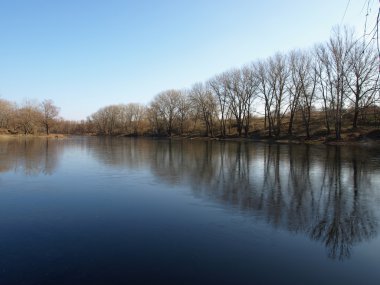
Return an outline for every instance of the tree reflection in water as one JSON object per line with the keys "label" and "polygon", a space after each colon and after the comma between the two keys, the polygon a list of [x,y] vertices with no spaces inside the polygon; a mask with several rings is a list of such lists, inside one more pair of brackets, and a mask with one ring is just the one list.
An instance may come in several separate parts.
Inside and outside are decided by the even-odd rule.
{"label": "tree reflection in water", "polygon": [[264,220],[275,227],[283,228],[291,232],[302,233],[324,244],[330,258],[342,260],[350,257],[353,246],[377,236],[378,214],[374,197],[378,194],[371,182],[373,175],[379,175],[379,165],[370,159],[379,154],[376,150],[370,149],[334,146],[278,145],[228,142],[166,140],[151,141],[147,140],[128,140],[123,143],[115,142],[113,146],[105,139],[98,146],[97,157],[110,164],[132,168],[145,165],[150,168],[155,176],[172,185],[181,183],[190,185],[195,196],[206,197],[246,212]]}
{"label": "tree reflection in water", "polygon": [[[313,228],[310,232],[310,236],[314,239],[322,241],[328,249],[330,257],[342,259],[350,256],[352,246],[357,243],[367,240],[376,235],[377,226],[377,219],[374,215],[375,206],[371,203],[370,199],[376,195],[371,186],[371,181],[367,174],[371,172],[370,164],[364,163],[365,159],[369,159],[369,157],[361,157],[362,153],[355,153],[354,148],[348,153],[343,153],[342,148],[336,147],[327,149],[323,176],[319,194],[320,200],[318,204],[317,218],[313,224]],[[344,163],[348,164],[345,166],[341,165]],[[345,155],[349,157],[342,158]]]}
{"label": "tree reflection in water", "polygon": [[43,138],[11,138],[0,141],[0,173],[12,171],[21,172],[25,175],[32,176],[40,174],[51,175],[55,170],[58,164],[60,151],[62,150],[62,141]]}
{"label": "tree reflection in water", "polygon": [[0,142],[0,172],[14,171],[23,171],[26,175],[51,174],[56,169],[60,155],[68,145],[80,145],[100,162],[114,168],[127,169],[150,169],[153,175],[165,183],[172,185],[184,184],[190,186],[194,195],[212,200],[251,215],[268,223],[274,227],[306,235],[324,245],[330,258],[342,260],[349,258],[355,245],[375,237],[378,229],[379,212],[377,205],[380,195],[372,181],[380,176],[379,154],[378,149],[356,147],[261,144],[243,142],[231,142],[168,140],[93,138],[76,140],[52,141],[41,139],[19,139]]}

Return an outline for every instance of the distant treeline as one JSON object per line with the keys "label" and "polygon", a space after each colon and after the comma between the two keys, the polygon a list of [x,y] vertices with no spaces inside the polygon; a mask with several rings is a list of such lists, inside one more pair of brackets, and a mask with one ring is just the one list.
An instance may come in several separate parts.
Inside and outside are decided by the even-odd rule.
{"label": "distant treeline", "polygon": [[32,108],[34,113],[38,112],[39,121],[31,126],[31,106],[26,105],[18,108],[4,100],[0,100],[0,127],[19,132],[29,133],[42,127],[48,133],[50,124],[54,131],[64,133],[92,133],[104,135],[152,135],[161,136],[184,135],[198,135],[227,137],[231,135],[247,137],[258,134],[262,136],[277,137],[284,135],[298,135],[310,138],[314,133],[323,131],[328,135],[332,135],[337,139],[341,139],[342,127],[355,129],[360,126],[380,127],[379,53],[373,41],[366,42],[363,37],[357,38],[351,29],[336,27],[329,40],[306,50],[294,50],[286,54],[278,53],[268,59],[256,61],[241,68],[227,71],[217,75],[206,82],[194,84],[190,90],[167,90],[156,95],[148,106],[134,103],[106,106],[88,117],[87,121],[75,122],[56,119],[57,114],[47,115],[42,103],[39,108]]}

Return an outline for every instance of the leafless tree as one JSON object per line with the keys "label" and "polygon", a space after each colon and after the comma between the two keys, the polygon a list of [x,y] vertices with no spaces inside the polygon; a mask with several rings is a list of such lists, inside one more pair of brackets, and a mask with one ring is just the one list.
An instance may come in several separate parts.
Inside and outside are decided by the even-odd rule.
{"label": "leafless tree", "polygon": [[274,104],[273,117],[276,138],[280,136],[282,121],[283,116],[286,112],[288,106],[284,106],[286,93],[286,84],[289,77],[289,73],[287,63],[287,57],[284,55],[278,53],[273,57],[270,58],[268,63],[269,73],[268,72],[269,80],[269,84],[273,100],[272,103]]}
{"label": "leafless tree", "polygon": [[229,76],[227,72],[221,74],[216,76],[207,82],[207,85],[209,85],[209,88],[215,98],[217,98],[218,107],[220,116],[219,120],[220,124],[220,136],[225,137],[227,133],[226,132],[226,125],[228,113],[228,76]]}
{"label": "leafless tree", "polygon": [[272,135],[273,127],[274,121],[273,123],[272,111],[274,98],[270,80],[269,75],[269,67],[266,61],[261,60],[254,63],[255,75],[258,81],[259,96],[264,103],[264,129],[268,129],[268,134],[270,138]]}
{"label": "leafless tree", "polygon": [[332,35],[327,43],[317,46],[316,51],[318,66],[318,74],[321,94],[323,101],[327,129],[330,131],[330,127],[329,123],[333,122],[335,130],[335,139],[341,139],[342,121],[346,105],[345,102],[349,92],[348,84],[346,79],[349,65],[349,53],[353,46],[353,32],[347,28],[341,29],[340,27],[336,27],[333,31]]}
{"label": "leafless tree", "polygon": [[313,60],[310,53],[297,50],[290,53],[289,61],[290,77],[288,84],[289,100],[289,121],[288,134],[292,135],[294,118],[297,111],[300,111],[307,138],[310,138],[310,132],[311,112],[315,99],[317,80],[317,75]]}
{"label": "leafless tree", "polygon": [[186,122],[189,118],[190,114],[190,110],[191,106],[190,101],[186,93],[187,92],[181,91],[178,102],[178,109],[177,116],[178,124],[179,134],[184,134],[185,130],[185,124]]}
{"label": "leafless tree", "polygon": [[353,129],[358,127],[358,119],[360,110],[363,110],[372,105],[375,94],[379,90],[377,85],[379,77],[377,55],[373,45],[368,45],[363,41],[355,41],[348,51],[348,65],[345,77],[348,86],[351,92],[346,96],[354,108],[354,114],[352,124]]}
{"label": "leafless tree", "polygon": [[112,135],[118,134],[120,131],[119,126],[120,120],[119,122],[120,114],[121,110],[120,105],[110,105],[112,106],[107,106],[103,108],[102,108],[93,114],[91,116],[91,120],[93,123],[96,129],[99,134]]}
{"label": "leafless tree", "polygon": [[40,110],[38,103],[30,101],[25,101],[21,107],[17,109],[16,114],[16,120],[17,128],[22,130],[21,131],[26,135],[27,134],[36,134],[38,131],[39,125],[42,120],[42,116],[43,116]]}
{"label": "leafless tree", "polygon": [[166,132],[170,137],[173,133],[174,129],[179,110],[179,104],[182,94],[180,90],[171,90],[163,91],[156,96],[153,100],[151,104],[151,111],[156,113],[156,123],[161,122],[164,126]]}
{"label": "leafless tree", "polygon": [[315,69],[317,77],[317,83],[318,98],[322,103],[322,109],[324,114],[324,118],[325,126],[327,131],[327,135],[331,133],[332,115],[331,101],[329,99],[329,91],[331,88],[330,84],[331,80],[330,79],[331,75],[328,71],[330,68],[328,64],[327,55],[327,50],[324,44],[317,44],[314,49],[314,53],[316,62]]}
{"label": "leafless tree", "polygon": [[160,115],[158,104],[152,102],[146,110],[146,116],[150,129],[150,130],[154,135],[158,135],[162,133],[163,133],[164,128],[163,125]]}
{"label": "leafless tree", "polygon": [[54,104],[52,100],[45,100],[41,103],[42,117],[42,124],[44,125],[46,132],[47,135],[49,135],[49,133],[51,126],[52,125],[59,114],[59,108],[56,106]]}
{"label": "leafless tree", "polygon": [[214,123],[216,119],[217,115],[216,108],[217,110],[217,104],[216,99],[211,92],[207,85],[200,83],[196,83],[192,88],[189,94],[190,101],[195,111],[201,118],[205,126],[205,130],[206,136],[214,137]]}
{"label": "leafless tree", "polygon": [[[227,103],[228,111],[233,117],[237,128],[238,136],[242,136],[243,130],[246,136],[248,135],[250,124],[252,102],[256,93],[257,81],[251,66],[242,67],[244,68],[232,70],[224,74],[222,78],[224,91],[219,93],[220,97],[219,96],[220,106],[225,107],[224,103]],[[226,102],[221,101],[226,99]],[[225,98],[222,97],[224,93]],[[214,90],[218,90],[215,87]]]}
{"label": "leafless tree", "polygon": [[14,118],[15,106],[10,102],[6,100],[2,99],[0,99],[0,128],[9,128],[11,124],[11,122]]}
{"label": "leafless tree", "polygon": [[130,104],[122,105],[124,104],[119,105],[119,111],[118,124],[120,129],[122,133],[129,134],[137,135],[138,134],[143,122],[146,110],[145,106],[141,104],[137,103],[128,103]]}
{"label": "leafless tree", "polygon": [[304,65],[305,63],[305,59],[302,53],[298,50],[296,51],[292,51],[289,56],[289,70],[290,74],[289,79],[287,86],[288,91],[289,95],[289,119],[288,134],[291,135],[293,134],[293,124],[295,116],[297,111],[300,107],[300,96],[301,98],[303,80],[305,75]]}
{"label": "leafless tree", "polygon": [[252,105],[256,98],[258,94],[258,86],[259,82],[255,74],[254,70],[254,66],[252,63],[251,65],[243,67],[241,71],[242,81],[242,85],[244,96],[244,115],[243,124],[245,136],[249,136],[248,135],[250,128],[252,118],[251,113],[252,115]]}

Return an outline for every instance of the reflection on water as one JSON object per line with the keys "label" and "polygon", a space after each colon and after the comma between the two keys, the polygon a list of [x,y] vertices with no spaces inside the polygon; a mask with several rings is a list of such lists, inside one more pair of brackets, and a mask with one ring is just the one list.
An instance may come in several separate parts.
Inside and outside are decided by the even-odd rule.
{"label": "reflection on water", "polygon": [[[278,145],[228,142],[196,141],[183,141],[131,139],[92,138],[79,140],[95,159],[108,167],[134,169],[147,169],[163,183],[174,185],[190,185],[193,195],[206,199],[210,199],[242,213],[262,220],[274,227],[304,235],[323,244],[331,259],[343,260],[350,257],[354,246],[377,236],[379,215],[377,202],[380,194],[374,181],[380,176],[379,149],[353,147],[323,146]],[[51,174],[58,165],[60,154],[68,144],[75,144],[71,141],[27,140],[11,140],[0,143],[0,154],[1,158],[0,171],[22,170],[27,175],[42,173]]]}
{"label": "reflection on water", "polygon": [[16,172],[20,171],[29,176],[41,174],[51,175],[55,170],[58,164],[60,151],[62,150],[62,144],[57,141],[53,141],[43,138],[11,138],[0,141],[0,173],[14,170]]}
{"label": "reflection on water", "polygon": [[170,184],[189,183],[195,195],[203,195],[254,214],[276,227],[281,227],[293,232],[303,233],[314,239],[323,243],[327,249],[329,257],[341,259],[350,257],[352,247],[357,243],[367,240],[376,235],[378,228],[375,203],[373,197],[378,194],[370,179],[375,172],[378,176],[378,163],[371,163],[371,159],[378,154],[375,150],[359,148],[325,147],[290,145],[264,145],[254,146],[248,143],[190,142],[184,141],[158,141],[154,143],[147,140],[134,140],[123,143],[110,139],[100,139],[93,150],[96,157],[106,163],[121,167],[137,167],[147,164],[156,176]]}

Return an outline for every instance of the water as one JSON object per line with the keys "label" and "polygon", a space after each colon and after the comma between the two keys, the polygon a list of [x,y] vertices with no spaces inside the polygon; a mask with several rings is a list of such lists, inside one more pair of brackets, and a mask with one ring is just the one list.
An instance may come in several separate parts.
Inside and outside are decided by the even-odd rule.
{"label": "water", "polygon": [[73,138],[61,140],[23,139],[0,140],[0,284],[269,284],[378,284],[380,277],[380,148],[284,145],[271,145],[255,143],[156,140],[119,138]]}

